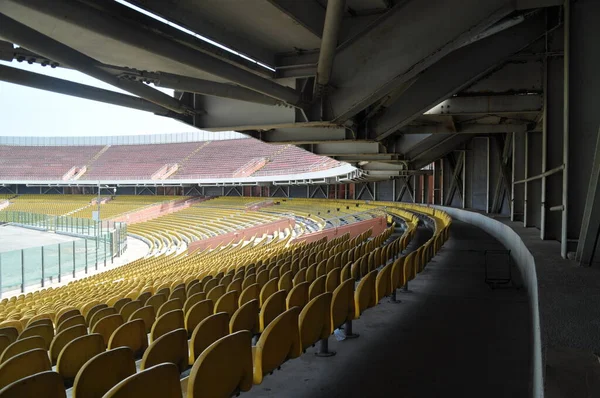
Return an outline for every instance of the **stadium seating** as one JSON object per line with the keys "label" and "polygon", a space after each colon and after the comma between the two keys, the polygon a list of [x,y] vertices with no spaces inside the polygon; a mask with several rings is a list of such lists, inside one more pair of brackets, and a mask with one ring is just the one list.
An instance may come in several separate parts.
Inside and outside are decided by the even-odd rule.
{"label": "stadium seating", "polygon": [[[381,234],[374,236],[370,230],[352,238],[347,234],[328,241],[323,239],[310,243],[296,242],[290,232],[226,244],[215,250],[166,254],[140,259],[126,265],[73,282],[65,286],[47,289],[0,301],[0,336],[5,343],[17,345],[32,341],[33,352],[40,351],[49,359],[48,365],[39,361],[35,371],[47,371],[53,362],[57,363],[56,370],[65,385],[85,385],[86,374],[102,363],[127,352],[129,365],[134,358],[141,358],[137,370],[130,374],[131,368],[118,376],[98,381],[89,388],[102,388],[108,398],[133,395],[132,391],[145,396],[181,396],[179,375],[192,365],[191,375],[181,381],[187,396],[226,396],[250,389],[252,383],[260,384],[265,376],[313,345],[318,344],[318,354],[329,355],[327,340],[336,329],[345,326],[344,333],[350,338],[352,321],[361,316],[385,297],[393,297],[396,290],[418,274],[447,238],[451,219],[443,213],[426,207],[392,203],[361,203],[359,210],[377,212],[384,208],[387,215],[403,224],[403,235],[392,237],[395,227],[393,223]],[[417,221],[413,211],[429,218],[434,227],[433,237],[418,250],[406,256],[401,255],[414,235]],[[248,201],[229,199],[215,202],[219,206],[238,209]],[[312,207],[327,210],[331,205],[318,202]],[[164,385],[156,386],[153,377],[164,377]],[[6,363],[32,350],[18,351]],[[305,208],[311,201],[298,201],[294,206]],[[26,371],[6,383],[30,376]],[[338,202],[352,208],[358,201]],[[256,345],[252,346],[251,337],[260,333]],[[3,355],[13,352],[8,345]],[[50,384],[54,376],[44,376]]]}
{"label": "stadium seating", "polygon": [[[279,146],[267,144],[251,138],[243,139],[160,144],[89,146],[20,146],[0,145],[0,180],[51,181],[73,178],[80,180],[149,180],[166,165],[177,165],[176,172],[165,177],[169,179],[229,178],[239,176],[259,176],[303,173],[323,170],[339,166],[340,162],[310,153],[292,145]],[[85,165],[85,171],[81,174],[72,171],[82,169]],[[246,169],[253,164],[257,166]],[[263,158],[262,162],[255,161]]]}

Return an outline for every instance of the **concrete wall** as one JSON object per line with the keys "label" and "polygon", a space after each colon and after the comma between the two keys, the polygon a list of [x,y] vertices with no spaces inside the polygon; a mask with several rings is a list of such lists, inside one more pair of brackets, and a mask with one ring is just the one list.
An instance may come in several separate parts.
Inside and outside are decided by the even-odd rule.
{"label": "concrete wall", "polygon": [[373,230],[372,236],[376,236],[382,233],[386,229],[387,225],[386,217],[378,217],[370,220],[366,220],[351,224],[316,232],[309,234],[303,235],[295,241],[308,243],[320,240],[325,237],[330,240],[343,235],[349,233],[352,238],[370,229]]}
{"label": "concrete wall", "polygon": [[243,239],[246,240],[251,238],[254,236],[261,236],[265,234],[271,234],[277,231],[282,231],[287,228],[291,229],[295,226],[295,222],[293,219],[283,218],[280,220],[269,223],[236,231],[206,239],[193,242],[188,246],[188,254],[198,250],[203,250],[207,248],[214,248],[220,245],[226,244],[233,241],[237,242]]}

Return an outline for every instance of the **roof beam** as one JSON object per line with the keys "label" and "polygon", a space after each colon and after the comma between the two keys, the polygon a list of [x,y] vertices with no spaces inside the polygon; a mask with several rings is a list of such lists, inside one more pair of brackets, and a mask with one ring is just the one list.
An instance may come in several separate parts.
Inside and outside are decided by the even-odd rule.
{"label": "roof beam", "polygon": [[523,49],[542,35],[545,31],[545,26],[543,18],[534,18],[526,22],[494,35],[459,49],[448,55],[425,71],[414,84],[409,87],[398,100],[369,123],[374,126],[371,133],[378,140],[382,140],[430,109],[441,101],[453,95],[491,72],[501,63],[515,53]]}
{"label": "roof beam", "polygon": [[483,134],[502,133],[513,132],[520,133],[528,131],[528,126],[526,123],[520,124],[481,124],[472,123],[468,124],[456,124],[456,131],[450,127],[442,124],[436,125],[406,126],[401,131],[402,135],[423,134],[445,134],[457,132],[463,134]]}
{"label": "roof beam", "polygon": [[406,154],[407,158],[410,159],[412,168],[419,169],[444,156],[461,145],[472,138],[470,135],[462,134],[452,134],[447,136],[441,137],[437,135],[433,135],[424,141],[423,145],[420,145],[421,149],[417,150],[412,150]]}
{"label": "roof beam", "polygon": [[281,128],[247,133],[255,138],[259,139],[265,142],[273,143],[300,144],[321,143],[333,141],[343,141],[351,138],[345,128],[341,127],[299,127],[295,128]]}
{"label": "roof beam", "polygon": [[362,154],[366,155],[379,154],[380,152],[380,144],[376,142],[358,141],[345,141],[343,142],[333,142],[314,144],[310,144],[307,149],[315,154],[327,156],[340,156]]}
{"label": "roof beam", "polygon": [[88,75],[104,82],[141,97],[160,106],[180,114],[195,114],[194,110],[185,106],[181,102],[174,98],[142,83],[119,78],[100,67],[98,61],[28,27],[0,13],[0,36],[28,49],[46,56],[61,63],[69,65]]}
{"label": "roof beam", "polygon": [[434,0],[426,2],[412,0],[398,4],[383,16],[374,27],[348,44],[342,47],[336,56],[336,62],[333,67],[332,85],[338,89],[329,97],[330,119],[337,122],[346,120],[392,91],[407,80],[411,79],[474,36],[478,35],[491,25],[513,11],[512,2],[507,0],[492,0],[484,2],[477,0],[464,0],[458,8],[455,3],[442,0]]}
{"label": "roof beam", "polygon": [[[119,18],[113,17],[82,3],[73,3],[63,0],[57,0],[50,2],[31,0],[25,0],[17,3],[35,10],[115,39],[135,47],[141,48],[166,58],[175,59],[180,63],[221,78],[225,80],[278,99],[293,106],[297,106],[301,103],[300,95],[296,90],[282,85],[212,56],[170,39],[148,29],[140,29],[140,27]],[[33,51],[46,55],[43,51],[37,51],[33,48],[24,46]]]}
{"label": "roof beam", "polygon": [[174,112],[141,98],[82,84],[72,82],[67,80],[51,77],[36,73],[6,66],[0,64],[0,80],[10,83],[17,84],[33,88],[100,102],[116,105],[153,113],[159,115],[172,117],[177,115]]}
{"label": "roof beam", "polygon": [[338,37],[345,8],[346,0],[328,0],[322,39],[318,62],[316,84],[321,90],[329,84],[336,49],[338,41]]}
{"label": "roof beam", "polygon": [[542,96],[538,94],[534,95],[506,95],[484,96],[454,97],[447,99],[423,114],[428,115],[449,115],[453,116],[468,115],[496,114],[515,113],[539,113],[542,109]]}

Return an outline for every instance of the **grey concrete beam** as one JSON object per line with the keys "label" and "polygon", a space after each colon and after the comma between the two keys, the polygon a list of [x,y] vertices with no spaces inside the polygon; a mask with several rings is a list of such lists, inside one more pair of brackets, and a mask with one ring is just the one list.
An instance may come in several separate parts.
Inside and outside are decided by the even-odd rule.
{"label": "grey concrete beam", "polygon": [[440,102],[472,84],[491,72],[502,62],[515,53],[527,46],[545,32],[545,25],[543,19],[536,17],[512,28],[462,48],[449,54],[424,72],[413,85],[408,88],[398,100],[394,103],[381,115],[372,121],[373,127],[372,134],[381,140],[409,123],[420,115],[426,112]]}
{"label": "grey concrete beam", "polygon": [[[461,134],[487,134],[513,132],[520,133],[528,130],[528,126],[526,123],[520,124],[511,123],[507,124],[478,124],[474,123],[464,124],[456,124],[456,131]],[[438,125],[406,126],[399,132],[406,135],[421,134],[443,134],[454,133],[455,131],[447,126],[442,124]]]}
{"label": "grey concrete beam", "polygon": [[496,114],[517,113],[539,113],[542,109],[542,96],[538,94],[533,95],[503,95],[485,96],[453,97],[445,100],[428,111],[423,114],[428,115],[454,115],[452,116],[467,115]]}
{"label": "grey concrete beam", "polygon": [[77,83],[36,73],[0,65],[0,80],[11,83],[72,96],[85,99],[91,100],[153,113],[158,115],[167,116],[177,116],[174,112],[141,98]]}
{"label": "grey concrete beam", "polygon": [[338,37],[343,15],[345,10],[345,6],[346,0],[328,0],[320,51],[317,71],[316,84],[322,88],[328,85],[330,80],[336,48],[338,43]]}
{"label": "grey concrete beam", "polygon": [[[18,4],[46,14],[128,44],[135,47],[140,47],[157,55],[173,59],[180,63],[223,79],[283,101],[289,104],[296,105],[300,103],[300,95],[292,88],[285,86],[202,52],[168,38],[155,32],[103,13],[94,8],[82,3],[73,3],[63,0],[57,0],[50,3],[45,1],[33,0],[22,0]],[[44,51],[37,51],[29,45],[29,49],[44,55]]]}
{"label": "grey concrete beam", "polygon": [[[453,134],[440,140],[427,140],[428,147],[418,152],[412,151],[406,155],[411,162],[411,167],[418,169],[423,167],[429,164],[435,160],[444,156],[454,149],[458,148],[462,144],[471,139],[471,135],[459,134]],[[434,135],[430,138],[437,138],[437,135]]]}
{"label": "grey concrete beam", "polygon": [[356,141],[347,141],[339,143],[335,142],[323,143],[308,145],[308,149],[315,154],[329,156],[336,156],[353,155],[358,154],[365,155],[380,154],[380,144],[376,142]]}
{"label": "grey concrete beam", "polygon": [[358,112],[386,95],[403,83],[414,77],[452,51],[459,47],[462,43],[483,31],[513,10],[512,1],[492,0],[484,2],[477,0],[464,0],[459,8],[452,2],[437,0],[425,2],[413,0],[398,4],[383,16],[374,27],[338,52],[332,75],[332,85],[336,87],[336,92],[331,95],[328,105],[331,120],[342,121],[352,117]]}
{"label": "grey concrete beam", "polygon": [[352,138],[345,128],[332,126],[333,127],[309,127],[287,128],[282,128],[252,132],[246,133],[253,137],[269,143],[303,144],[318,143],[322,143],[332,141],[344,141]]}

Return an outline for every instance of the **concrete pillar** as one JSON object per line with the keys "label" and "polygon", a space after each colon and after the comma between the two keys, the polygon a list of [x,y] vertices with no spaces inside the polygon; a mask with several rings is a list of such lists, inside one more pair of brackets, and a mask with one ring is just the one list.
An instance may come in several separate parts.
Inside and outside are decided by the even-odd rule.
{"label": "concrete pillar", "polygon": [[[526,227],[535,227],[539,229],[541,225],[541,178],[527,183],[525,200],[526,212],[526,216],[524,221]],[[540,174],[542,165],[541,161],[542,153],[542,132],[529,132],[527,139],[528,150],[527,163],[528,177],[536,176]]]}
{"label": "concrete pillar", "polygon": [[[515,133],[513,136],[512,177],[513,182],[525,179],[525,139],[526,133]],[[512,184],[512,196],[513,204],[511,210],[511,221],[523,221],[524,211],[524,184]]]}
{"label": "concrete pillar", "polygon": [[[596,0],[579,0],[571,2],[570,14],[571,18],[569,38],[570,50],[565,52],[566,62],[568,66],[568,120],[566,125],[569,136],[568,159],[568,173],[567,238],[574,239],[579,236],[594,156],[596,138],[600,124],[600,112],[598,108],[598,97],[600,89],[600,52],[595,38],[600,37],[600,3]],[[569,245],[568,251],[574,251],[574,245]]]}

